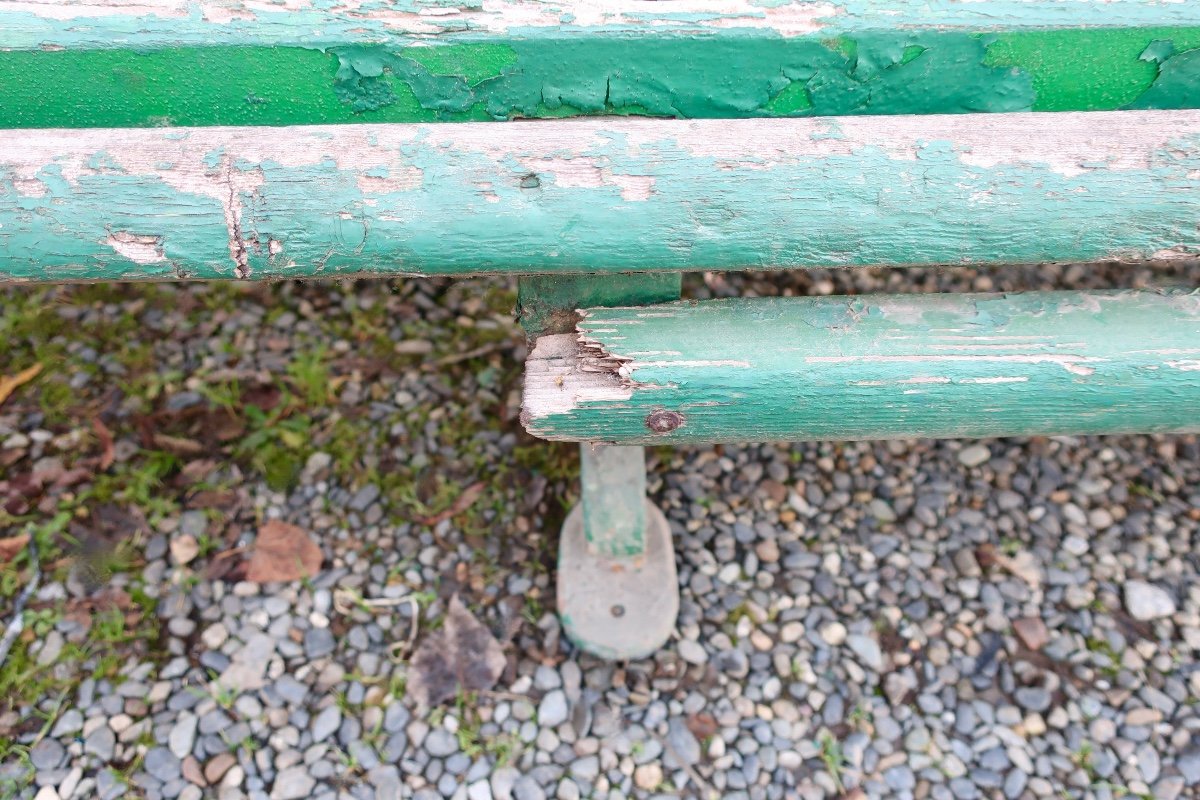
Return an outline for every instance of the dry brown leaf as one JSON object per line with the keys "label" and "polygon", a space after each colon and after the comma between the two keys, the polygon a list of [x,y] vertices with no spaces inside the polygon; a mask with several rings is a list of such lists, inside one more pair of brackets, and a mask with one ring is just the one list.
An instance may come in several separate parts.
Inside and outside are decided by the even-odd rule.
{"label": "dry brown leaf", "polygon": [[429,708],[455,696],[460,688],[465,691],[486,691],[493,687],[507,664],[501,645],[484,625],[479,622],[455,594],[451,599],[443,627],[427,636],[413,657],[408,674],[407,693],[413,697],[420,707]]}
{"label": "dry brown leaf", "polygon": [[19,534],[14,536],[4,538],[0,538],[0,563],[6,563],[11,561],[28,546],[29,534]]}
{"label": "dry brown leaf", "polygon": [[686,726],[696,739],[702,742],[712,736],[716,734],[719,729],[718,723],[712,715],[704,712],[697,712],[687,716],[685,720]]}
{"label": "dry brown leaf", "polygon": [[173,454],[187,456],[200,454],[204,452],[204,446],[200,443],[191,439],[156,432],[153,436],[153,443],[157,447]]}
{"label": "dry brown leaf", "polygon": [[480,481],[466,487],[463,491],[447,509],[439,513],[427,516],[414,516],[415,522],[432,527],[465,511],[478,500],[486,487],[485,482]]}
{"label": "dry brown leaf", "polygon": [[277,520],[270,520],[259,529],[253,552],[248,561],[245,579],[251,582],[261,583],[298,580],[304,577],[313,577],[320,571],[323,556],[317,543],[302,528]]}
{"label": "dry brown leaf", "polygon": [[92,421],[93,429],[102,447],[102,452],[97,463],[97,467],[101,471],[107,470],[115,461],[115,447],[114,438],[111,432],[99,417],[94,417]]}
{"label": "dry brown leaf", "polygon": [[0,376],[0,405],[2,405],[16,389],[34,379],[42,371],[42,365],[38,363],[10,377]]}
{"label": "dry brown leaf", "polygon": [[178,536],[172,537],[169,543],[169,550],[175,562],[180,565],[186,565],[196,558],[200,550],[199,544],[196,538],[189,534],[186,534]]}
{"label": "dry brown leaf", "polygon": [[185,486],[200,482],[220,466],[219,462],[213,459],[198,459],[189,461],[181,467],[180,471],[175,480],[176,485]]}

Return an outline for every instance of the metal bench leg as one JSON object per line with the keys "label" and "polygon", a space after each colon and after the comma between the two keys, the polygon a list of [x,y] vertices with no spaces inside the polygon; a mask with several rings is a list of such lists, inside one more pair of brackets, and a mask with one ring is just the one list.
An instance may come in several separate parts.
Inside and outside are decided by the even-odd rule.
{"label": "metal bench leg", "polygon": [[[612,660],[647,657],[665,643],[674,628],[680,602],[670,529],[662,512],[647,501],[644,448],[584,443],[581,447],[582,500],[565,520],[560,541],[557,584],[557,606],[566,635],[584,650]],[[519,281],[519,314],[529,337],[575,332],[579,308],[647,305],[675,300],[680,297],[681,277],[676,273],[523,276]]]}
{"label": "metal bench leg", "polygon": [[674,627],[680,603],[670,529],[664,514],[646,498],[645,448],[587,443],[581,445],[582,500],[566,518],[560,540],[557,592],[559,614],[566,633],[579,647],[607,659],[632,659],[650,655],[666,642]]}

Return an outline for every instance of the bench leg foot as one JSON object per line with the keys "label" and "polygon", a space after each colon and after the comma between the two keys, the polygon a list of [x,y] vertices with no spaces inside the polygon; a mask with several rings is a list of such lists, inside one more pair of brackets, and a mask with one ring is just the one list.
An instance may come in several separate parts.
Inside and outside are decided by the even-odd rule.
{"label": "bench leg foot", "polygon": [[661,647],[672,633],[680,604],[670,527],[663,513],[646,499],[644,448],[583,443],[581,450],[582,501],[565,520],[560,541],[557,586],[558,609],[565,632],[576,645],[589,652],[608,659],[633,659],[648,656]]}

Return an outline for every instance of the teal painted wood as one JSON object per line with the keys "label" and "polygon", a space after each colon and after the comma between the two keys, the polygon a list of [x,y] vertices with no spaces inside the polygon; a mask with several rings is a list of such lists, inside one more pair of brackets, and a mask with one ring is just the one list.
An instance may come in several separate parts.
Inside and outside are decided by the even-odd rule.
{"label": "teal painted wood", "polygon": [[[580,517],[584,537],[591,552],[606,558],[646,557],[646,468],[644,447],[618,447],[584,443],[580,445],[581,481]],[[531,340],[546,333],[572,332],[580,320],[576,310],[582,307],[641,306],[678,300],[681,289],[681,273],[644,273],[640,274],[523,276],[518,280],[520,321]]]}
{"label": "teal painted wood", "polygon": [[680,297],[682,273],[654,273],[562,275],[539,275],[523,276],[518,279],[518,318],[528,337],[532,338],[548,333],[560,333],[572,331],[578,322],[577,309],[585,307],[604,307],[648,305],[676,300]]}
{"label": "teal painted wood", "polygon": [[986,264],[1053,261],[1140,260],[1200,254],[1197,190],[1200,186],[1200,111],[1082,113],[725,121],[573,120],[503,124],[345,126],[255,129],[0,131],[0,280],[270,279],[372,274],[562,273],[886,265]]}
{"label": "teal painted wood", "polygon": [[466,38],[518,33],[525,36],[572,36],[594,31],[640,33],[666,30],[685,32],[769,31],[781,36],[809,35],[830,36],[879,28],[975,30],[1082,27],[1161,26],[1196,24],[1199,15],[1188,3],[1141,0],[989,0],[986,4],[946,0],[775,0],[771,2],[676,0],[666,5],[624,0],[603,3],[543,2],[532,0],[474,3],[445,0],[360,0],[343,4],[306,0],[283,3],[248,3],[243,0],[170,0],[158,3],[97,2],[93,0],[57,0],[40,4],[21,0],[1,0],[0,5],[0,42],[5,48],[74,47],[100,48],[205,45],[217,41],[254,45],[302,44],[317,47],[349,42],[396,44],[418,37],[450,35]]}
{"label": "teal painted wood", "polygon": [[530,433],[548,439],[643,443],[730,442],[1200,431],[1200,291],[1070,292],[997,295],[932,295],[746,299],[678,303],[649,307],[586,311],[578,333],[541,337],[528,361],[523,418]]}

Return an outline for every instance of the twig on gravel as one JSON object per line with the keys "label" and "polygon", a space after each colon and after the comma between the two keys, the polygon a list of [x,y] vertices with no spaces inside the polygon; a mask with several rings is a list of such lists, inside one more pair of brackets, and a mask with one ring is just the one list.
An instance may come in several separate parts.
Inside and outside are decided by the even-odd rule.
{"label": "twig on gravel", "polygon": [[720,796],[695,770],[678,752],[665,737],[656,736],[663,748],[668,753],[679,763],[700,792],[702,797],[714,800]]}
{"label": "twig on gravel", "polygon": [[387,649],[391,660],[398,662],[403,660],[403,655],[411,650],[418,636],[420,608],[419,601],[414,595],[410,594],[395,598],[364,598],[352,589],[338,588],[333,591],[333,607],[339,614],[348,615],[356,606],[374,612],[401,605],[408,604],[411,608],[411,618],[409,635],[405,641],[392,643]]}
{"label": "twig on gravel", "polygon": [[394,643],[388,647],[389,656],[393,662],[403,661],[405,654],[411,652],[416,642],[419,630],[420,605],[416,597],[412,595],[405,595],[402,599],[408,602],[411,608],[409,636],[406,641]]}
{"label": "twig on gravel", "polygon": [[444,510],[435,514],[426,516],[413,515],[413,520],[429,527],[434,527],[444,521],[465,512],[481,497],[486,488],[487,484],[481,480],[466,487],[458,497]]}
{"label": "twig on gravel", "polygon": [[451,354],[440,358],[432,362],[431,369],[436,368],[440,368],[458,363],[492,353],[503,349],[509,343],[505,342],[493,342],[464,352]]}
{"label": "twig on gravel", "polygon": [[26,550],[30,560],[31,577],[25,588],[18,596],[13,604],[12,618],[6,627],[3,636],[0,640],[0,667],[4,664],[11,648],[16,639],[21,633],[23,629],[23,612],[26,604],[36,591],[40,583],[41,577],[40,564],[35,535],[29,535]]}

